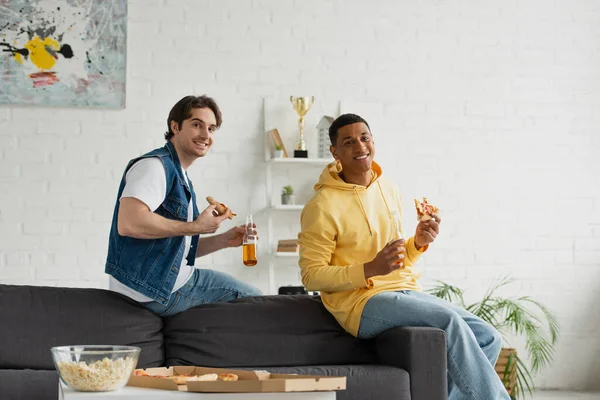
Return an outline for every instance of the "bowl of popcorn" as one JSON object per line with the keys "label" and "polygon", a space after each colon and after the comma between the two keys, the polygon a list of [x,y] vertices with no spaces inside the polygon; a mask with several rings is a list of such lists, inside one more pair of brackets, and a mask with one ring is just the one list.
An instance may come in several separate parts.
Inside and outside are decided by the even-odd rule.
{"label": "bowl of popcorn", "polygon": [[139,347],[127,346],[92,345],[76,345],[72,346],[61,346],[51,348],[52,357],[56,368],[62,381],[69,387],[76,391],[95,392],[118,390],[126,385],[136,366],[141,349]]}

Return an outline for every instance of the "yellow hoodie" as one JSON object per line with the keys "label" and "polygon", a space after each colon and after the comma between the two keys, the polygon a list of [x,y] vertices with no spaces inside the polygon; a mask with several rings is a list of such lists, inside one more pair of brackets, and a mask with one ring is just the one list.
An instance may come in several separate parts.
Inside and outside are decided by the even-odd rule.
{"label": "yellow hoodie", "polygon": [[422,253],[415,246],[413,236],[405,244],[406,252],[405,267],[384,276],[377,276],[366,280],[364,274],[364,264],[373,260],[377,254],[394,236],[393,212],[401,216],[401,199],[396,186],[381,176],[381,168],[374,161],[372,165],[373,178],[369,187],[346,183],[339,176],[342,167],[339,162],[333,162],[324,169],[315,188],[316,193],[303,209],[301,216],[301,231],[299,235],[300,255],[299,265],[301,269],[302,282],[309,291],[320,291],[324,305],[350,334],[357,336],[363,309],[368,299],[381,291],[422,290],[411,267]]}

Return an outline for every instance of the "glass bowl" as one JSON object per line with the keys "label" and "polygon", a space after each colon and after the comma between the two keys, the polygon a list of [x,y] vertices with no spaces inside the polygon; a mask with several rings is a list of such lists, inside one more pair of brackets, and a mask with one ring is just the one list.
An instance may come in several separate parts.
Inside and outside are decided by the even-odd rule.
{"label": "glass bowl", "polygon": [[139,347],[127,346],[93,345],[74,345],[72,346],[61,346],[51,348],[52,357],[56,368],[62,381],[73,390],[90,392],[97,391],[115,391],[126,385],[137,364],[141,349]]}

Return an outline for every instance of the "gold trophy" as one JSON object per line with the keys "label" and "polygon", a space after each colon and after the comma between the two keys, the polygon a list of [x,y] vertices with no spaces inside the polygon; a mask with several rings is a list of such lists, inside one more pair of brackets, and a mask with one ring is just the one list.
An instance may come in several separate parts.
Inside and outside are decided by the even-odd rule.
{"label": "gold trophy", "polygon": [[298,97],[290,96],[290,100],[295,110],[299,116],[299,120],[298,124],[299,128],[300,138],[294,151],[294,158],[308,158],[308,153],[306,149],[306,145],[304,140],[304,136],[305,116],[310,109],[314,101],[314,96],[306,97]]}

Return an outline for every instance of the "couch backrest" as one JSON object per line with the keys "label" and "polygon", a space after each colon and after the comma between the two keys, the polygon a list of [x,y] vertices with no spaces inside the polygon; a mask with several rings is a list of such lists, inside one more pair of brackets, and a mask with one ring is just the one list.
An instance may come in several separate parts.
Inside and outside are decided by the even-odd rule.
{"label": "couch backrest", "polygon": [[257,367],[318,365],[360,363],[367,364],[376,363],[376,357],[370,341],[361,341],[346,333],[324,307],[319,297],[304,295],[288,296],[267,296],[242,299],[227,303],[206,304],[165,319],[164,329],[166,365],[195,365],[219,367]]}
{"label": "couch backrest", "polygon": [[121,295],[107,290],[24,286],[0,285],[0,369],[54,369],[50,351],[50,347],[62,345],[106,344],[111,345],[134,345],[142,348],[138,365],[142,367],[159,366],[164,364],[162,325],[161,319],[143,307]]}

